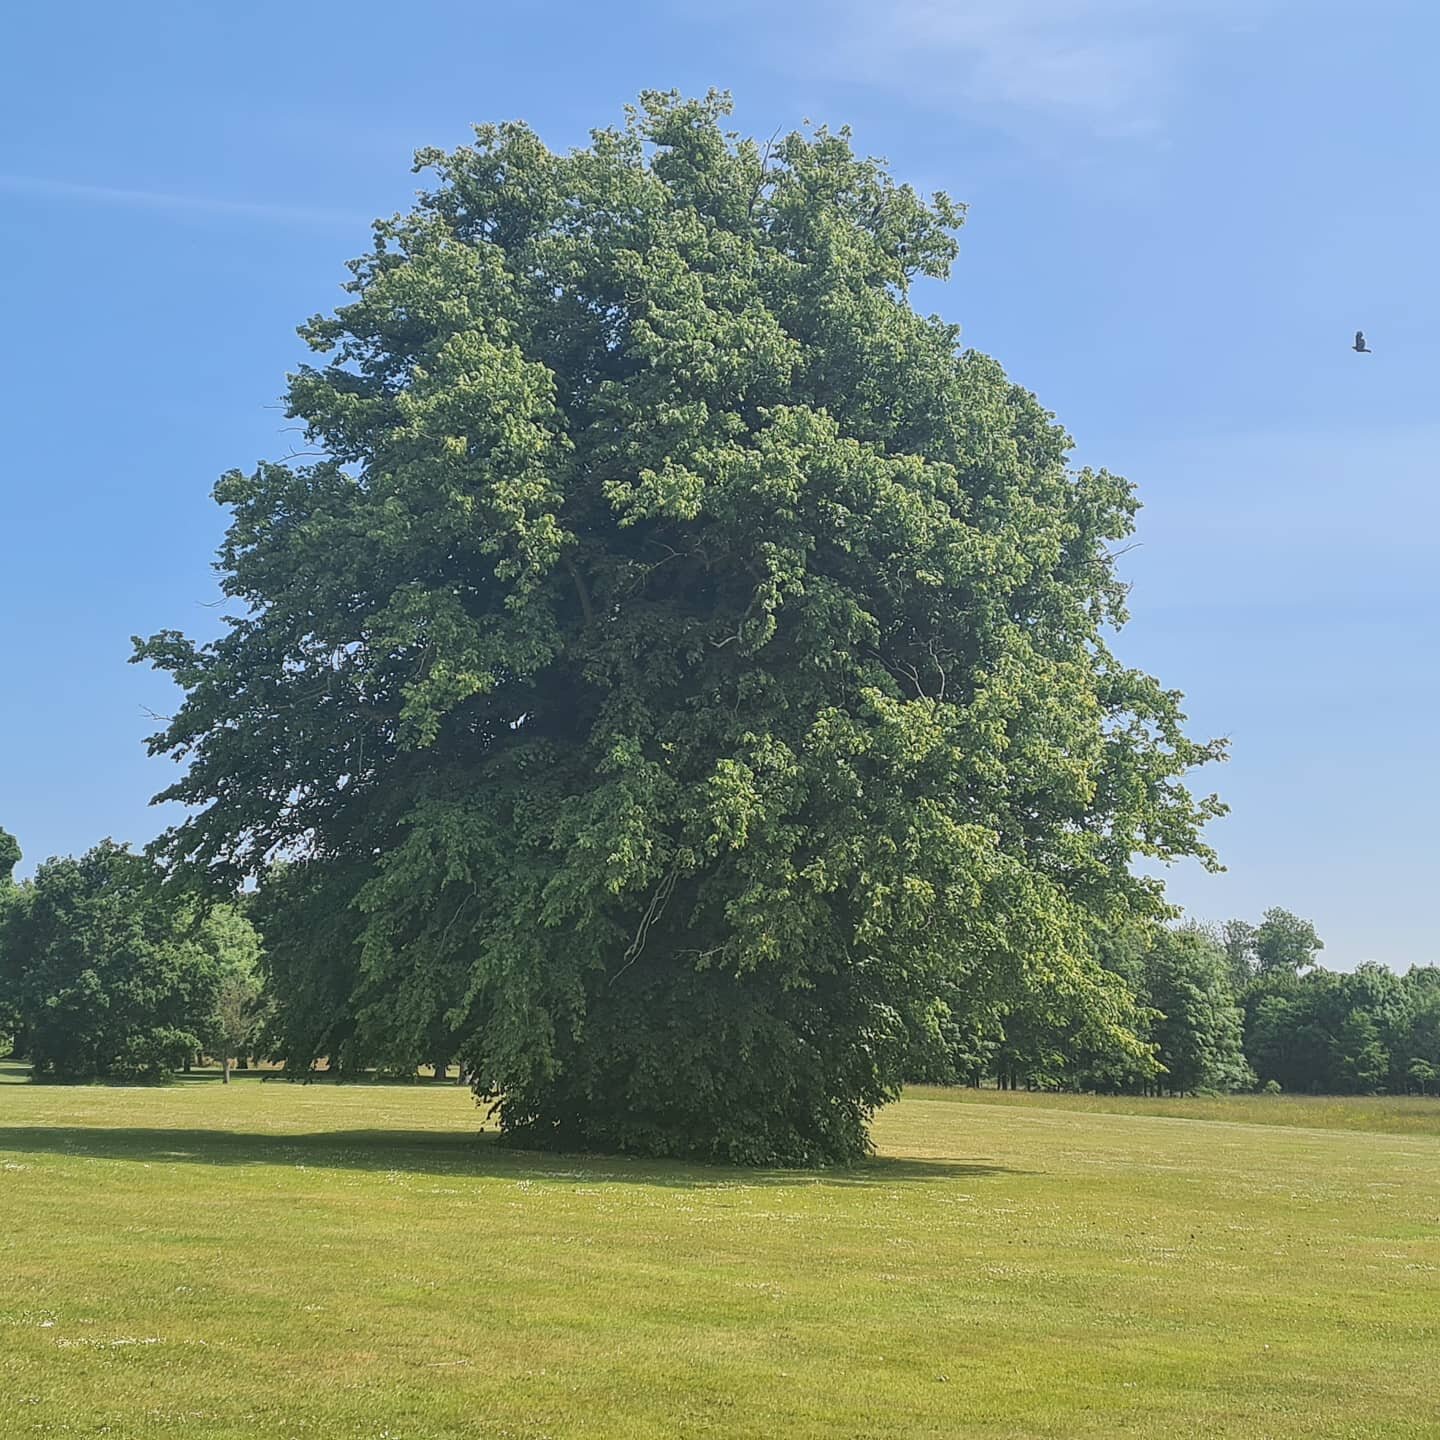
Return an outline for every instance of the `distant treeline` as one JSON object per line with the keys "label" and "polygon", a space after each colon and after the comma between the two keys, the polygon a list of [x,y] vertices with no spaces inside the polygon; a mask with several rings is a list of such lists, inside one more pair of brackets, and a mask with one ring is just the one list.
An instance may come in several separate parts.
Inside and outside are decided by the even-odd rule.
{"label": "distant treeline", "polygon": [[[911,1079],[939,1083],[1138,1093],[1170,1093],[1267,1088],[1313,1094],[1435,1093],[1440,1090],[1440,968],[1416,966],[1403,976],[1375,963],[1341,974],[1316,963],[1323,945],[1310,922],[1274,908],[1257,924],[1137,926],[1096,933],[1094,945],[1111,981],[1111,1013],[1072,1003],[1053,980],[995,995],[957,981],[915,1024]],[[22,885],[12,881],[20,847],[0,829],[0,1041],[49,1079],[160,1079],[207,1056],[218,1061],[275,1058],[305,1074],[322,1058],[340,1074],[376,1069],[413,1074],[420,1063],[441,1074],[468,1065],[463,1033],[438,1013],[427,1052],[400,1063],[365,1048],[343,997],[316,989],[313,975],[269,962],[262,946],[266,910],[250,896],[207,907],[168,894],[158,864],[108,840],[81,857],[51,859]]]}
{"label": "distant treeline", "polygon": [[983,1009],[968,1007],[958,993],[932,1044],[920,1050],[914,1078],[944,1083],[1131,1093],[1184,1093],[1262,1088],[1328,1094],[1435,1093],[1440,1090],[1440,968],[1415,966],[1403,975],[1368,961],[1352,972],[1327,971],[1316,959],[1323,946],[1311,922],[1275,907],[1256,925],[1236,919],[1216,928],[1193,924],[1101,934],[1096,943],[1103,961],[1137,1004],[1139,1050],[1088,1024],[1070,1025],[1063,1010],[1024,993]]}

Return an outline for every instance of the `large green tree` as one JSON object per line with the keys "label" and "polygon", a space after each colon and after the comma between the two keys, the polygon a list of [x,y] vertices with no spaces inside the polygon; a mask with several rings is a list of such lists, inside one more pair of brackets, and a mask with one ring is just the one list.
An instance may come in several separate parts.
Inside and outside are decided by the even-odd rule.
{"label": "large green tree", "polygon": [[200,1046],[199,1033],[214,1010],[216,971],[213,955],[195,937],[189,915],[162,892],[154,862],[107,840],[80,857],[49,859],[23,888],[22,902],[7,906],[0,938],[0,958],[23,1029],[25,1052],[38,1075],[67,1079],[106,1077],[133,1079],[157,1079],[192,1057]]}
{"label": "large green tree", "polygon": [[948,274],[962,212],[942,195],[928,202],[824,129],[761,145],[726,132],[726,102],[654,94],[584,150],[554,154],[523,124],[479,128],[473,146],[418,157],[435,182],[410,213],[376,225],[374,249],[353,264],[349,303],[303,328],[322,361],[292,376],[288,404],[318,457],[225,476],[216,495],[234,514],[220,559],[227,593],[242,606],[225,637],[202,647],[168,631],[138,648],[185,689],[184,704],[151,746],[188,763],[167,796],[194,808],[162,849],[180,868],[232,882],[286,860],[265,926],[271,976],[325,1011],[279,1027],[299,1064],[338,1044],[356,1063],[414,1064],[456,1046],[510,1134],[530,1142],[798,1163],[855,1158],[946,985],[999,994],[1023,976],[1108,1012],[1088,940],[1091,918],[1159,912],[1160,886],[1131,874],[1131,858],[1206,854],[1199,829],[1216,804],[1192,799],[1181,777],[1218,751],[1185,736],[1176,693],[1114,659],[1107,638],[1125,615],[1109,547],[1130,532],[1137,500],[1120,478],[1067,466],[1068,436],[991,358],[960,350],[957,328],[911,308],[911,283]]}

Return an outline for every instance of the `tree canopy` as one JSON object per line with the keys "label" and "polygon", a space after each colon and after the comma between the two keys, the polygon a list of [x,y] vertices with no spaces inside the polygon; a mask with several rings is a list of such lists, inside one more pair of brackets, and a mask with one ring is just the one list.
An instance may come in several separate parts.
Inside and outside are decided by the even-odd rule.
{"label": "tree canopy", "polygon": [[1111,653],[1126,607],[1110,547],[1129,533],[1138,502],[1126,481],[1068,464],[1069,438],[1034,398],[909,300],[914,280],[947,276],[963,212],[943,195],[926,200],[823,128],[760,144],[726,131],[726,101],[653,94],[584,149],[556,155],[524,124],[479,127],[473,146],[417,157],[434,182],[410,213],[376,224],[372,251],[353,263],[349,303],[302,329],[321,359],[292,376],[287,403],[318,455],[225,475],[215,494],[233,512],[220,567],[237,611],[221,639],[201,646],[168,631],[137,646],[186,692],[176,716],[151,742],[187,767],[165,796],[193,808],[161,848],[179,870],[226,886],[259,875],[272,979],[312,998],[300,1027],[281,1027],[287,1058],[411,1063],[460,1053],[510,1134],[532,1142],[796,1163],[853,1159],[947,988],[969,1008],[1026,990],[1057,994],[1120,1044],[1139,1048],[1091,942],[1093,921],[1163,914],[1161,886],[1131,872],[1134,857],[1210,856],[1199,833],[1218,803],[1191,797],[1182,777],[1219,751],[1186,735],[1177,695]]}
{"label": "tree canopy", "polygon": [[1315,955],[1324,947],[1312,923],[1278,907],[1266,911],[1259,926],[1251,931],[1256,972],[1262,975],[1278,973],[1296,973],[1315,964]]}

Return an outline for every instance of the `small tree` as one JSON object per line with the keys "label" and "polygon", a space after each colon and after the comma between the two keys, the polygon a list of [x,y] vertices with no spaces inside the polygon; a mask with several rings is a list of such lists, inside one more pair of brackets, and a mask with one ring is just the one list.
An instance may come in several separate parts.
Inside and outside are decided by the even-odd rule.
{"label": "small tree", "polygon": [[209,1049],[221,1058],[223,1082],[229,1084],[233,1058],[248,1055],[254,1043],[261,1021],[261,989],[257,975],[233,969],[222,975],[218,986]]}
{"label": "small tree", "polygon": [[233,1059],[250,1055],[264,1022],[264,998],[260,970],[261,944],[255,928],[236,905],[219,905],[207,913],[197,928],[197,938],[214,961],[218,977],[214,1010],[205,1031],[207,1053],[221,1060],[223,1083],[229,1083]]}

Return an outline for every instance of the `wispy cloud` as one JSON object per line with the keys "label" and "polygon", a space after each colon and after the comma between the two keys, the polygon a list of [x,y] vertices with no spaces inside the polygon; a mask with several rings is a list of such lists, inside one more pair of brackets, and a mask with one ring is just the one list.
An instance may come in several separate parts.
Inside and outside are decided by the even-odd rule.
{"label": "wispy cloud", "polygon": [[0,174],[0,191],[64,200],[85,204],[137,208],[176,213],[240,218],[278,224],[356,227],[369,225],[369,217],[352,212],[266,202],[233,200],[194,194],[162,192],[78,183],[58,179],[6,174]]}
{"label": "wispy cloud", "polygon": [[1250,26],[1279,0],[893,0],[882,6],[870,0],[844,0],[828,61],[839,72],[942,106],[984,104],[1012,117],[1046,115],[1106,135],[1140,135],[1160,128],[1172,98],[1182,84],[1187,58],[1202,44]]}

